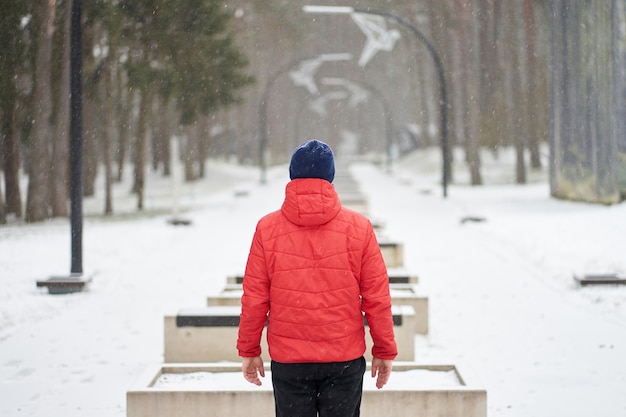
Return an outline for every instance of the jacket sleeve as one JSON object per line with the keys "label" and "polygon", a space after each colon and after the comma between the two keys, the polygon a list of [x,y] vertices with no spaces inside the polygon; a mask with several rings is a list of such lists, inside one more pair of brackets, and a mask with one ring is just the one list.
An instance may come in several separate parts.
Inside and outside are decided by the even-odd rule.
{"label": "jacket sleeve", "polygon": [[366,236],[362,260],[360,286],[361,286],[362,305],[373,342],[372,355],[377,358],[385,360],[393,360],[397,355],[397,348],[394,335],[393,322],[391,307],[391,298],[389,288],[389,280],[387,272],[377,239],[370,223],[367,238]]}
{"label": "jacket sleeve", "polygon": [[246,266],[243,282],[243,293],[241,301],[242,307],[240,319],[237,343],[238,354],[242,357],[253,357],[261,355],[261,339],[263,330],[266,323],[269,306],[269,281],[259,226],[257,226],[251,246]]}

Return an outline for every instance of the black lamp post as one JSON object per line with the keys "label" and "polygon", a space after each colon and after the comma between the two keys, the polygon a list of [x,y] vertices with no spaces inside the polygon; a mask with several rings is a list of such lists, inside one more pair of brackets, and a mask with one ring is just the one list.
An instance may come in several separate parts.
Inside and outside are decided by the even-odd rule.
{"label": "black lamp post", "polygon": [[82,0],[72,0],[70,51],[70,81],[71,95],[70,104],[71,108],[70,129],[70,173],[71,181],[70,185],[71,211],[71,274],[83,275],[82,255],[82,235],[83,215],[82,208],[83,180],[83,148],[82,125],[82,29],[81,25],[82,11]]}
{"label": "black lamp post", "polygon": [[70,214],[71,236],[71,264],[70,275],[65,277],[53,277],[45,281],[37,281],[37,287],[47,287],[50,294],[64,294],[82,291],[90,280],[83,278],[82,242],[83,210],[82,212],[83,176],[82,100],[82,0],[73,0],[71,12],[70,57],[70,167]]}

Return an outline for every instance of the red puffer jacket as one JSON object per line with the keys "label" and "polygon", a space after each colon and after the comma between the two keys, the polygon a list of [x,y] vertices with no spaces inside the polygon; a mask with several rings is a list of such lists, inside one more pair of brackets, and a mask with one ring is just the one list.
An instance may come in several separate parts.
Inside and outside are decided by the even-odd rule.
{"label": "red puffer jacket", "polygon": [[294,179],[287,184],[285,199],[281,209],[264,217],[258,222],[250,250],[243,282],[242,308],[237,345],[240,357],[253,357],[261,354],[260,341],[264,324],[268,324],[267,334],[270,358],[285,363],[310,362],[337,362],[353,360],[365,354],[363,311],[366,317],[374,343],[372,355],[381,359],[394,359],[397,353],[394,335],[387,271],[370,221],[362,215],[342,207],[334,186],[324,179]]}

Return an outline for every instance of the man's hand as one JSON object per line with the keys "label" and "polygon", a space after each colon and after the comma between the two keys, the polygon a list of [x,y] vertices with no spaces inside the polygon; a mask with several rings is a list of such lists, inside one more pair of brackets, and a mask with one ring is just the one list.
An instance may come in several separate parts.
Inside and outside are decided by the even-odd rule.
{"label": "man's hand", "polygon": [[242,357],[242,369],[244,377],[247,381],[258,386],[263,385],[258,376],[265,377],[263,359],[259,356],[255,357]]}
{"label": "man's hand", "polygon": [[392,369],[392,360],[385,360],[374,357],[372,360],[371,370],[371,374],[372,378],[377,376],[376,387],[380,389],[388,382]]}

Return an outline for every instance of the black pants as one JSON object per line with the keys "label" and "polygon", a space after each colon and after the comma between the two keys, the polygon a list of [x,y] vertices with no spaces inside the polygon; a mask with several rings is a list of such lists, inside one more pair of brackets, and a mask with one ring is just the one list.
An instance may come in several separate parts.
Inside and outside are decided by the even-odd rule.
{"label": "black pants", "polygon": [[271,362],[272,379],[277,417],[317,417],[319,412],[319,417],[358,417],[360,413],[360,407],[362,394],[363,378],[366,367],[366,360],[362,357],[348,362],[318,363],[288,363]]}

